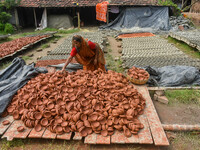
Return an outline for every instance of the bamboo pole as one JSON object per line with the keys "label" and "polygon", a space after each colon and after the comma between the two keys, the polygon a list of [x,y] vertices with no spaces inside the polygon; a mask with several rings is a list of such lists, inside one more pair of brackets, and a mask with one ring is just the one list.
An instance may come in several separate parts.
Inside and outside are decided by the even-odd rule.
{"label": "bamboo pole", "polygon": [[192,90],[190,89],[196,90],[200,90],[200,87],[148,87],[147,86],[148,90],[152,91],[159,90]]}

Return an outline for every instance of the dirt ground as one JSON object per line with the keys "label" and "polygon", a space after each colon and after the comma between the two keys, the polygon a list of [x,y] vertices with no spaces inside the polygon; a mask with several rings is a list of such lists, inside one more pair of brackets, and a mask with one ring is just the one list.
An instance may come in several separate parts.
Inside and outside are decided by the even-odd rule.
{"label": "dirt ground", "polygon": [[[0,140],[0,149],[3,149],[3,147],[10,149],[17,149],[15,150],[24,149],[49,149],[47,150],[56,149],[100,149],[98,150],[104,149],[108,149],[113,150],[117,149],[121,150],[128,149],[138,150],[142,149],[149,150],[161,150],[159,149],[166,150],[185,150],[189,149],[192,150],[199,149],[200,143],[196,142],[191,145],[189,144],[196,138],[200,138],[200,135],[195,135],[188,133],[170,132],[166,132],[170,142],[170,147],[160,147],[152,145],[141,145],[131,144],[121,145],[117,144],[107,145],[87,145],[83,144],[83,141],[71,141],[57,140],[35,139],[29,139],[20,141],[18,146],[8,147],[8,143],[7,141]],[[163,124],[199,124],[200,120],[200,111],[199,107],[195,105],[191,105],[181,104],[177,106],[172,106],[168,105],[155,101],[153,101],[158,114],[160,119]],[[62,37],[55,43],[52,42],[48,43],[51,46],[38,52],[36,50],[40,48],[38,47],[33,48],[29,51],[22,54],[28,56],[32,54],[31,60],[27,60],[26,63],[29,64],[33,62],[36,62],[38,57],[47,55],[47,52],[53,50],[63,42],[67,35],[62,35]],[[112,51],[108,51],[113,58],[121,56],[121,53],[119,53],[121,49],[120,44],[121,46],[121,41],[116,41],[114,37],[108,37],[109,47]],[[193,137],[188,139],[187,137]]]}

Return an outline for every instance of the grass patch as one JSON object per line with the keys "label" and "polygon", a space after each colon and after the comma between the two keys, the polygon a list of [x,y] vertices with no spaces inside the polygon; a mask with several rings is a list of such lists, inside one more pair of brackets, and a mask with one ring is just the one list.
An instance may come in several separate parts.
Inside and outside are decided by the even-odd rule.
{"label": "grass patch", "polygon": [[32,60],[32,58],[28,56],[22,56],[22,58],[24,61],[31,60]]}
{"label": "grass patch", "polygon": [[169,101],[169,104],[173,105],[174,104],[182,103],[187,104],[195,104],[200,105],[200,90],[169,90],[165,91],[165,94]]}
{"label": "grass patch", "polygon": [[12,62],[10,61],[2,63],[1,62],[0,69],[1,70],[2,70],[8,67]]}
{"label": "grass patch", "polygon": [[176,138],[172,141],[171,147],[172,149],[181,150],[191,149],[192,150],[199,150],[200,144],[200,139],[199,141],[200,136],[198,135],[193,134],[193,132],[181,132],[176,134]]}
{"label": "grass patch", "polygon": [[189,45],[184,42],[177,40],[171,37],[168,37],[168,41],[169,43],[173,43],[177,48],[181,50],[188,55],[194,58],[199,58],[200,60],[200,54],[198,50],[189,46]]}
{"label": "grass patch", "polygon": [[1,142],[1,150],[6,150],[11,149],[15,147],[19,147],[23,149],[24,147],[24,141],[20,139],[15,139],[12,141],[7,141],[6,139],[2,139]]}
{"label": "grass patch", "polygon": [[69,30],[58,30],[58,33],[63,34],[68,34],[75,33],[80,31],[80,29],[73,29]]}
{"label": "grass patch", "polygon": [[119,59],[115,61],[111,55],[110,54],[106,54],[105,56],[107,68],[108,70],[112,70],[119,73],[123,73],[124,71],[122,67],[121,68],[122,63],[123,62]]}
{"label": "grass patch", "polygon": [[50,45],[49,44],[45,44],[40,47],[43,49],[50,47]]}

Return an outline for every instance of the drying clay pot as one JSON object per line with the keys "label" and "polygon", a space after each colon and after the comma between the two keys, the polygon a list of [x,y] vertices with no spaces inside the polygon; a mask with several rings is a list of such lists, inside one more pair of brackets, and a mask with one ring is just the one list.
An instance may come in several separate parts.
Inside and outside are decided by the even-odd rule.
{"label": "drying clay pot", "polygon": [[108,131],[106,130],[102,130],[101,133],[102,136],[107,136],[108,135]]}
{"label": "drying clay pot", "polygon": [[10,121],[6,120],[5,119],[2,123],[4,126],[10,124]]}
{"label": "drying clay pot", "polygon": [[40,123],[41,123],[42,126],[47,126],[48,124],[48,120],[45,118],[43,118]]}
{"label": "drying clay pot", "polygon": [[41,132],[42,126],[39,124],[38,124],[34,127],[35,131],[39,132],[40,130]]}
{"label": "drying clay pot", "polygon": [[19,126],[18,128],[17,126],[17,131],[19,132],[23,132],[24,131],[24,127],[23,126]]}
{"label": "drying clay pot", "polygon": [[39,120],[40,119],[42,118],[42,113],[40,112],[36,112],[34,115],[35,119]]}

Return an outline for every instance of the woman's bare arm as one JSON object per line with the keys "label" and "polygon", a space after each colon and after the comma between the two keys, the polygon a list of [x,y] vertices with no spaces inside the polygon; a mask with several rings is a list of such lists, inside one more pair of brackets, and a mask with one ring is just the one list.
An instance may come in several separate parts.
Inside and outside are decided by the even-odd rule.
{"label": "woman's bare arm", "polygon": [[66,61],[62,69],[62,73],[64,71],[67,66],[72,60],[73,57],[70,55]]}

